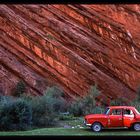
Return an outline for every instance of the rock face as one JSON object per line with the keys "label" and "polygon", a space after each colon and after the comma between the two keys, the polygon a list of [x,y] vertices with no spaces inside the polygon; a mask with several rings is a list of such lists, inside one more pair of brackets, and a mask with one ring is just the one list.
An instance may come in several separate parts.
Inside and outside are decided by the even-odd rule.
{"label": "rock face", "polygon": [[124,97],[130,99],[134,98],[136,90],[140,84],[140,5],[0,5],[0,92],[4,94],[10,94],[12,89],[17,83],[18,81],[23,80],[27,85],[29,92],[36,95],[41,95],[46,88],[53,83],[62,86],[67,96],[72,98],[85,95],[89,89],[91,85],[97,84],[103,95],[109,98]]}

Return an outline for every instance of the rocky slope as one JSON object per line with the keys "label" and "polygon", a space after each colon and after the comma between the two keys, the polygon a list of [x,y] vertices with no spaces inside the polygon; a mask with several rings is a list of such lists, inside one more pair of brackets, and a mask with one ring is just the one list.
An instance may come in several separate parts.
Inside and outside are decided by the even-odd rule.
{"label": "rocky slope", "polygon": [[46,88],[53,83],[62,87],[65,91],[68,97],[82,96],[85,95],[91,85],[97,84],[103,95],[109,98],[124,97],[130,99],[134,98],[136,90],[140,84],[140,9],[140,5],[80,5],[0,5],[0,92],[4,94],[11,94],[11,91],[18,81],[22,80],[27,83],[28,91],[29,92],[36,95],[41,95]]}

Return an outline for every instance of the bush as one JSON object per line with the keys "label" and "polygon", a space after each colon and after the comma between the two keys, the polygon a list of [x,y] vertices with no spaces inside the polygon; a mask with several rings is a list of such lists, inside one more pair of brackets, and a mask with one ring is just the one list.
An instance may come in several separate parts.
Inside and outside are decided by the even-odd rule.
{"label": "bush", "polygon": [[14,98],[10,96],[6,96],[0,95],[0,107],[4,107],[3,106],[14,101]]}
{"label": "bush", "polygon": [[70,112],[63,112],[65,113],[60,113],[59,118],[59,120],[73,120],[74,118],[75,117],[71,114],[68,113]]}
{"label": "bush", "polygon": [[13,92],[12,95],[18,97],[20,97],[26,90],[26,85],[24,81],[19,81],[16,86],[14,90],[13,88]]}
{"label": "bush", "polygon": [[25,130],[31,126],[32,115],[31,108],[28,103],[21,99],[15,100],[10,97],[2,97],[1,102],[2,103],[0,107],[0,130]]}
{"label": "bush", "polygon": [[42,127],[45,126],[51,126],[56,124],[58,119],[59,119],[59,113],[61,112],[65,112],[66,108],[66,101],[63,97],[63,91],[58,87],[50,87],[52,88],[48,88],[46,92],[43,96],[31,98],[33,99],[30,102],[32,107],[33,113],[33,125],[36,126]]}
{"label": "bush", "polygon": [[118,106],[129,105],[130,104],[128,100],[122,97],[121,98],[117,98],[117,99],[111,101],[110,104],[112,106]]}
{"label": "bush", "polygon": [[97,112],[97,109],[99,110],[101,110],[101,107],[99,107],[97,108],[96,105],[96,99],[95,101],[96,97],[100,94],[100,92],[97,88],[97,85],[93,86],[92,86],[87,95],[82,98],[77,99],[71,103],[69,110],[69,112],[73,114],[75,116],[82,116],[87,114],[91,114],[92,113]]}
{"label": "bush", "polygon": [[44,96],[46,97],[46,100],[50,100],[49,99],[53,100],[53,108],[55,112],[66,112],[67,110],[67,102],[64,97],[65,97],[64,94],[63,90],[56,86],[54,86],[52,87],[47,89],[47,90]]}
{"label": "bush", "polygon": [[137,96],[135,100],[140,101],[140,86],[139,86],[136,92]]}
{"label": "bush", "polygon": [[78,99],[78,100],[72,102],[69,108],[69,112],[75,116],[75,117],[80,116],[82,116],[84,113],[84,105],[82,101],[80,100],[82,99]]}
{"label": "bush", "polygon": [[135,100],[131,102],[130,105],[133,106],[140,112],[140,102]]}
{"label": "bush", "polygon": [[50,98],[49,102],[46,98],[43,97],[45,96],[40,96],[42,97],[35,97],[31,100],[32,112],[33,119],[32,120],[34,126],[42,127],[43,126],[53,125],[54,123],[54,116],[55,118],[53,110],[51,103],[51,102],[53,103]]}
{"label": "bush", "polygon": [[100,114],[104,113],[105,109],[104,108],[100,106],[95,106],[97,107],[93,108],[93,113],[96,114]]}
{"label": "bush", "polygon": [[140,86],[139,86],[136,92],[136,98],[130,102],[130,105],[133,106],[140,112]]}

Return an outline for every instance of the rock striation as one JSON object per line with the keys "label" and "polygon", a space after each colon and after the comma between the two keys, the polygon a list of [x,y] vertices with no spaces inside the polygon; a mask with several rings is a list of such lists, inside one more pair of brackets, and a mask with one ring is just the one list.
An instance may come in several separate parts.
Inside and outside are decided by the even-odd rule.
{"label": "rock striation", "polygon": [[124,97],[130,100],[135,97],[138,86],[140,86],[140,5],[89,5],[77,4],[75,5],[0,5],[0,92],[4,94],[11,94],[11,91],[18,81],[23,80],[27,85],[29,93],[36,95],[41,95],[47,87],[53,83],[62,87],[68,97],[84,96],[92,85],[96,83],[101,91],[103,98],[104,96],[109,99],[119,97]]}

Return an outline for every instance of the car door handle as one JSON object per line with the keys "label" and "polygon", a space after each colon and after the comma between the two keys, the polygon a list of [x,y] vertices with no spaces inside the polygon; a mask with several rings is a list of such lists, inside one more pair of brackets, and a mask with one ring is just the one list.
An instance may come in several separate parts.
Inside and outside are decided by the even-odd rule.
{"label": "car door handle", "polygon": [[119,118],[119,120],[122,120],[122,118]]}

